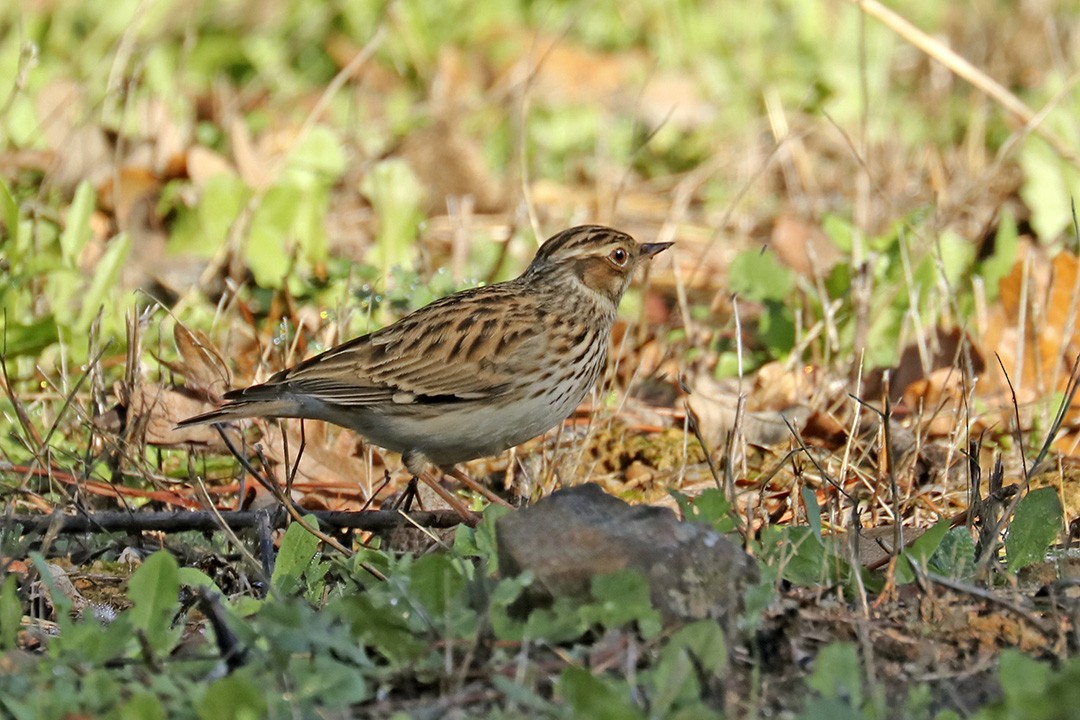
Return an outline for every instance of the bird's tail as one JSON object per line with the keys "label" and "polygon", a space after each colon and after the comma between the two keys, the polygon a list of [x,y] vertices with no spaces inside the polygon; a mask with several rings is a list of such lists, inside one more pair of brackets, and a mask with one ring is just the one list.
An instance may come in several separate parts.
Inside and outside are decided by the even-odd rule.
{"label": "bird's tail", "polygon": [[226,403],[218,409],[188,418],[177,423],[176,428],[182,428],[199,425],[222,423],[234,420],[257,417],[290,417],[290,410],[295,410],[295,403],[290,400],[283,388],[275,384],[262,384],[239,390],[230,391],[224,395]]}

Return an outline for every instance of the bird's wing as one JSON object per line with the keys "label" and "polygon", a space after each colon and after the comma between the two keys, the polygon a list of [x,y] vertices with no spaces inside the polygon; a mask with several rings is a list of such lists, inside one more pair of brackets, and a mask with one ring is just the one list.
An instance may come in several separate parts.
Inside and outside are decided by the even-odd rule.
{"label": "bird's wing", "polygon": [[530,302],[505,285],[493,285],[444,298],[418,310],[389,327],[338,346],[275,376],[265,385],[338,405],[367,405],[390,402],[401,404],[486,399],[506,393],[528,368],[539,368],[547,355],[545,324],[551,320],[539,304]]}

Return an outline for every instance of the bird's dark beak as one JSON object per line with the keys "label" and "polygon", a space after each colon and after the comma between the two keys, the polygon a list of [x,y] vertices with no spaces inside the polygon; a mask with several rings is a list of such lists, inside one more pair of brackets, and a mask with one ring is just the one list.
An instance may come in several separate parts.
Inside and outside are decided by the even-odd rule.
{"label": "bird's dark beak", "polygon": [[658,254],[675,243],[669,242],[665,242],[663,243],[648,243],[641,245],[641,252],[643,257],[650,257]]}

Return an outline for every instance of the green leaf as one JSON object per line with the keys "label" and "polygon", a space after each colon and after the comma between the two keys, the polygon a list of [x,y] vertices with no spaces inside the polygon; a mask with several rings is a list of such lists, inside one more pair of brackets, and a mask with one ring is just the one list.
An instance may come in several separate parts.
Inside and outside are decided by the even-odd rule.
{"label": "green leaf", "polygon": [[486,567],[488,576],[495,576],[498,571],[498,560],[497,523],[500,518],[513,512],[508,508],[494,505],[489,505],[483,512],[481,521],[474,529],[463,523],[456,528],[453,548],[455,553],[460,557],[479,557]]}
{"label": "green leaf", "polygon": [[963,279],[963,275],[970,269],[975,256],[975,245],[965,238],[960,237],[955,233],[945,230],[938,239],[938,247],[941,265],[940,270],[944,275],[951,287],[956,288]]}
{"label": "green leaf", "polygon": [[466,605],[464,596],[465,580],[455,566],[455,560],[447,554],[431,553],[418,558],[409,570],[409,586],[413,600],[421,604],[433,618],[441,618],[447,614],[464,609]]}
{"label": "green leaf", "polygon": [[159,699],[154,695],[148,692],[137,692],[120,708],[119,715],[121,720],[165,720],[166,715]]}
{"label": "green leaf", "polygon": [[616,628],[621,627],[632,621],[636,621],[643,636],[647,638],[657,635],[661,628],[659,614],[652,606],[648,582],[642,573],[636,570],[628,568],[592,577],[591,592],[595,602],[583,607],[582,611],[585,618],[599,623],[608,628]]}
{"label": "green leaf", "polygon": [[213,589],[220,592],[213,580],[205,573],[195,568],[189,567],[183,567],[179,569],[178,578],[181,585],[206,589]]}
{"label": "green leaf", "polygon": [[334,130],[324,125],[315,125],[299,141],[293,148],[287,161],[286,175],[309,174],[316,176],[323,184],[333,184],[345,170],[347,163],[342,141]]}
{"label": "green leaf", "polygon": [[176,207],[178,218],[168,241],[168,250],[172,253],[193,254],[209,258],[219,251],[226,240],[230,229],[251,196],[251,192],[237,176],[229,174],[217,174],[206,180],[197,204],[193,209],[180,204]]}
{"label": "green leaf", "polygon": [[121,271],[131,249],[131,238],[125,233],[121,233],[109,241],[107,250],[95,268],[89,288],[82,296],[82,304],[76,325],[80,329],[88,328],[104,303],[107,294],[116,286]]}
{"label": "green leaf", "polygon": [[807,515],[808,525],[819,543],[823,543],[823,540],[820,509],[817,503],[815,492],[811,489],[804,486],[801,493]]}
{"label": "green leaf", "polygon": [[844,700],[856,709],[861,706],[863,700],[861,666],[856,648],[853,644],[844,642],[834,642],[823,648],[814,660],[812,673],[807,682],[808,686],[815,690],[825,699]]}
{"label": "green leaf", "polygon": [[999,657],[999,677],[1002,689],[1007,699],[1018,706],[1044,698],[1051,679],[1051,668],[1014,649],[1005,649]]}
{"label": "green leaf", "polygon": [[179,568],[175,559],[168,551],[160,550],[149,556],[129,579],[127,595],[134,605],[129,612],[133,627],[144,632],[150,646],[159,652],[166,652],[172,649],[172,644],[179,635],[179,629],[173,630],[170,625],[179,607]]}
{"label": "green leaf", "polygon": [[730,291],[757,301],[773,300],[780,301],[785,300],[794,286],[794,280],[791,271],[780,263],[772,252],[763,252],[756,250],[741,251],[733,260],[728,270],[728,286]]}
{"label": "green leaf", "polygon": [[13,246],[18,246],[19,222],[19,208],[6,183],[0,177],[0,222],[2,222],[8,237],[8,242]]}
{"label": "green leaf", "polygon": [[46,586],[49,593],[49,598],[54,608],[54,613],[58,619],[58,622],[62,628],[71,622],[72,601],[60,590],[45,558],[37,551],[31,551],[30,557],[42,583]]}
{"label": "green leaf", "polygon": [[1019,159],[1024,179],[1019,192],[1026,206],[1031,210],[1031,224],[1040,240],[1047,242],[1054,240],[1070,226],[1072,220],[1070,198],[1080,196],[1080,174],[1069,161],[1062,158],[1046,141],[1034,134],[1030,134],[1025,138]]}
{"label": "green leaf", "polygon": [[866,720],[867,716],[857,708],[852,706],[848,701],[838,698],[811,698],[807,703],[802,713],[798,716],[798,720]]}
{"label": "green leaf", "polygon": [[556,691],[567,703],[573,711],[573,716],[577,718],[589,718],[593,720],[632,720],[645,717],[630,701],[630,691],[626,683],[593,676],[588,670],[571,666],[563,670],[557,683]]}
{"label": "green leaf", "polygon": [[342,707],[361,702],[371,695],[363,673],[364,668],[342,662],[328,653],[320,653],[311,658],[295,657],[290,664],[289,675],[295,684],[293,692],[296,700],[313,702],[325,707]]}
{"label": "green leaf", "polygon": [[12,322],[10,317],[0,340],[0,352],[6,351],[8,356],[13,357],[24,355],[34,355],[53,344],[59,339],[59,331],[55,318],[51,316],[47,316],[29,324],[23,324]]}
{"label": "green leaf", "polygon": [[669,492],[678,505],[684,519],[692,521],[708,523],[719,532],[726,533],[735,531],[736,523],[731,511],[731,505],[723,491],[717,488],[708,488],[692,499],[677,490],[669,489]]}
{"label": "green leaf", "polygon": [[403,616],[408,611],[400,604],[390,605],[386,598],[375,598],[372,593],[364,593],[342,599],[338,605],[343,615],[351,624],[351,634],[382,656],[391,668],[405,669],[420,660],[428,649],[426,643],[420,639]]}
{"label": "green leaf", "polygon": [[8,574],[0,588],[0,650],[10,650],[15,648],[17,643],[17,636],[23,614],[22,607],[17,594],[17,583],[15,574]]}
{"label": "green leaf", "polygon": [[914,562],[921,568],[925,570],[930,559],[939,548],[951,525],[951,521],[947,518],[941,520],[925,532],[912,543],[908,549],[901,553],[900,561],[895,565],[895,579],[898,584],[906,584],[915,580],[915,573],[910,563]]}
{"label": "green leaf", "polygon": [[268,190],[252,217],[244,257],[259,287],[279,288],[292,263],[290,256],[290,247],[295,241],[293,225],[301,200],[301,191],[294,187],[276,186]]}
{"label": "green leaf", "polygon": [[410,266],[418,229],[423,217],[421,206],[425,191],[405,161],[400,159],[390,159],[377,163],[362,181],[361,190],[372,204],[380,225],[376,242],[369,254],[368,261],[380,268],[386,277],[393,266]]}
{"label": "green leaf", "polygon": [[238,673],[215,681],[208,689],[197,705],[198,717],[202,720],[258,720],[267,716],[267,705],[264,699],[264,686]]}
{"label": "green leaf", "polygon": [[1019,237],[1017,225],[1014,216],[1008,208],[1004,208],[1001,212],[998,223],[998,228],[995,236],[992,254],[981,263],[980,271],[985,283],[985,287],[988,301],[996,300],[999,294],[1001,279],[1008,275],[1017,259],[1019,244]]}
{"label": "green leaf", "polygon": [[1044,559],[1047,550],[1062,529],[1063,509],[1056,489],[1048,487],[1030,491],[1018,504],[1008,530],[1005,542],[1007,568],[1013,572]]}
{"label": "green leaf", "polygon": [[[305,529],[298,523],[291,523],[282,540],[271,580],[271,584],[285,594],[293,594],[300,588],[304,572],[311,564],[318,549],[319,539]],[[317,519],[308,516],[305,521],[318,528]]]}
{"label": "green leaf", "polygon": [[79,258],[86,244],[91,237],[90,218],[95,207],[95,195],[93,185],[87,180],[83,180],[78,186],[66,217],[64,229],[60,236],[60,244],[62,257],[66,265],[73,268],[78,266]]}
{"label": "green leaf", "polygon": [[701,695],[699,673],[706,677],[721,678],[727,672],[728,658],[727,642],[719,625],[716,621],[703,620],[691,623],[676,631],[661,650],[652,675],[655,692],[652,698],[651,710],[654,717],[668,717],[671,710],[696,704]]}
{"label": "green leaf", "polygon": [[943,539],[941,544],[929,561],[929,566],[931,570],[945,576],[958,579],[966,579],[971,577],[975,569],[975,555],[976,549],[970,530],[966,527],[961,526],[950,530]]}

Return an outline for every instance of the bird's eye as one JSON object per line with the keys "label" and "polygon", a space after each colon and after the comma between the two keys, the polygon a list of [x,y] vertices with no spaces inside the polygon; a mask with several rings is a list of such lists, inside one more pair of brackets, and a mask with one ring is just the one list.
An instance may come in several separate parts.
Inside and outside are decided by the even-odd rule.
{"label": "bird's eye", "polygon": [[609,257],[612,262],[619,266],[623,266],[628,260],[628,253],[623,247],[618,247],[610,253]]}

